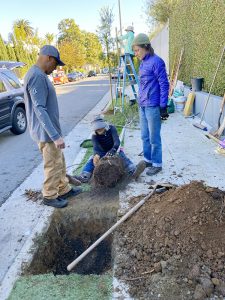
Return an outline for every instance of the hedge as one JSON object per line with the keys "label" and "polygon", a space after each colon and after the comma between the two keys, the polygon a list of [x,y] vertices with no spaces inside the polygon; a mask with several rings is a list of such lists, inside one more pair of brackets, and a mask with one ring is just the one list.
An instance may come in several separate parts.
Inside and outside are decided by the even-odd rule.
{"label": "hedge", "polygon": [[[222,50],[225,45],[225,0],[178,0],[176,7],[172,13],[169,21],[170,35],[169,39],[170,47],[170,71],[172,69],[176,55],[180,53],[183,46],[184,48],[184,54],[179,76],[180,80],[184,81],[185,84],[190,85],[190,81],[191,77],[203,77],[205,80],[205,85],[204,90],[208,91],[221,54]],[[223,95],[225,90],[225,54],[212,92],[217,95]]]}

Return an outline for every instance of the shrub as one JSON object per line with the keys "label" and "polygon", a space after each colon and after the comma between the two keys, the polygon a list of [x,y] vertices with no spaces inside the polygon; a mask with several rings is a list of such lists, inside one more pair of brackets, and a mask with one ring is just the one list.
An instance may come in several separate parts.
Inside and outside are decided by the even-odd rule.
{"label": "shrub", "polygon": [[[224,16],[225,10],[225,4],[224,0],[179,0],[176,7],[173,11],[169,21],[170,31],[170,36],[169,40],[170,46],[170,70],[172,70],[173,63],[176,55],[180,53],[183,46],[184,48],[184,54],[179,76],[180,80],[184,81],[185,84],[190,85],[190,81],[191,77],[203,77],[205,80],[205,85],[204,89],[208,91],[210,86],[220,57],[222,50],[225,45],[225,20]],[[220,67],[215,84],[213,89],[213,93],[221,96],[224,94],[225,82],[225,55]]]}

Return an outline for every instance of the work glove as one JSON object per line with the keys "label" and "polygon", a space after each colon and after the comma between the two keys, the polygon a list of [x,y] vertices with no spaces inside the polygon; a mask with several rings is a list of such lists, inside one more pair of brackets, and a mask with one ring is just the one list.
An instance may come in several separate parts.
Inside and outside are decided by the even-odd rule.
{"label": "work glove", "polygon": [[95,155],[94,155],[93,159],[93,163],[95,167],[96,167],[99,162],[100,158],[101,157],[97,154]]}
{"label": "work glove", "polygon": [[169,115],[167,111],[167,107],[163,107],[163,109],[161,106],[160,111],[161,120],[168,120],[166,119],[170,116]]}
{"label": "work glove", "polygon": [[117,150],[114,148],[113,148],[107,152],[106,156],[107,156],[111,157],[115,155]]}

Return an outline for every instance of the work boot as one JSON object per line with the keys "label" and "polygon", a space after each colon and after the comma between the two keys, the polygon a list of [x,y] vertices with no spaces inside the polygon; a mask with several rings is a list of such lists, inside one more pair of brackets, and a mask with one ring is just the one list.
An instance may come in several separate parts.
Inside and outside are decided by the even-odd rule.
{"label": "work boot", "polygon": [[134,175],[132,175],[135,180],[142,174],[146,167],[146,162],[143,160],[139,162],[136,166],[136,168],[133,174]]}
{"label": "work boot", "polygon": [[65,199],[60,198],[62,197],[57,197],[59,198],[51,199],[43,198],[43,201],[44,205],[51,206],[55,208],[62,208],[67,206],[68,205],[68,201]]}
{"label": "work boot", "polygon": [[60,196],[60,198],[65,199],[72,197],[74,197],[81,193],[82,193],[83,190],[80,188],[72,188],[70,191],[65,194]]}
{"label": "work boot", "polygon": [[152,167],[152,163],[150,162],[146,162],[145,160],[146,168]]}
{"label": "work boot", "polygon": [[147,175],[152,176],[156,174],[162,170],[162,167],[158,167],[152,166],[153,167],[149,167],[146,173]]}

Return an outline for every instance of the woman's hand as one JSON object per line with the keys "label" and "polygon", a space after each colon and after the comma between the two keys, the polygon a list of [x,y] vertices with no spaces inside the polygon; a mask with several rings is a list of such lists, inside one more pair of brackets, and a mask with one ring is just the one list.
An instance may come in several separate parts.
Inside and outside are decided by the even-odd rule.
{"label": "woman's hand", "polygon": [[163,107],[165,108],[160,108],[160,115],[162,120],[168,120],[166,119],[170,116],[169,115],[167,111],[167,107]]}
{"label": "woman's hand", "polygon": [[93,163],[95,167],[96,167],[100,160],[100,156],[97,154],[95,155],[94,155],[93,159]]}
{"label": "woman's hand", "polygon": [[106,156],[114,156],[116,153],[117,152],[115,148],[113,148],[107,152]]}

